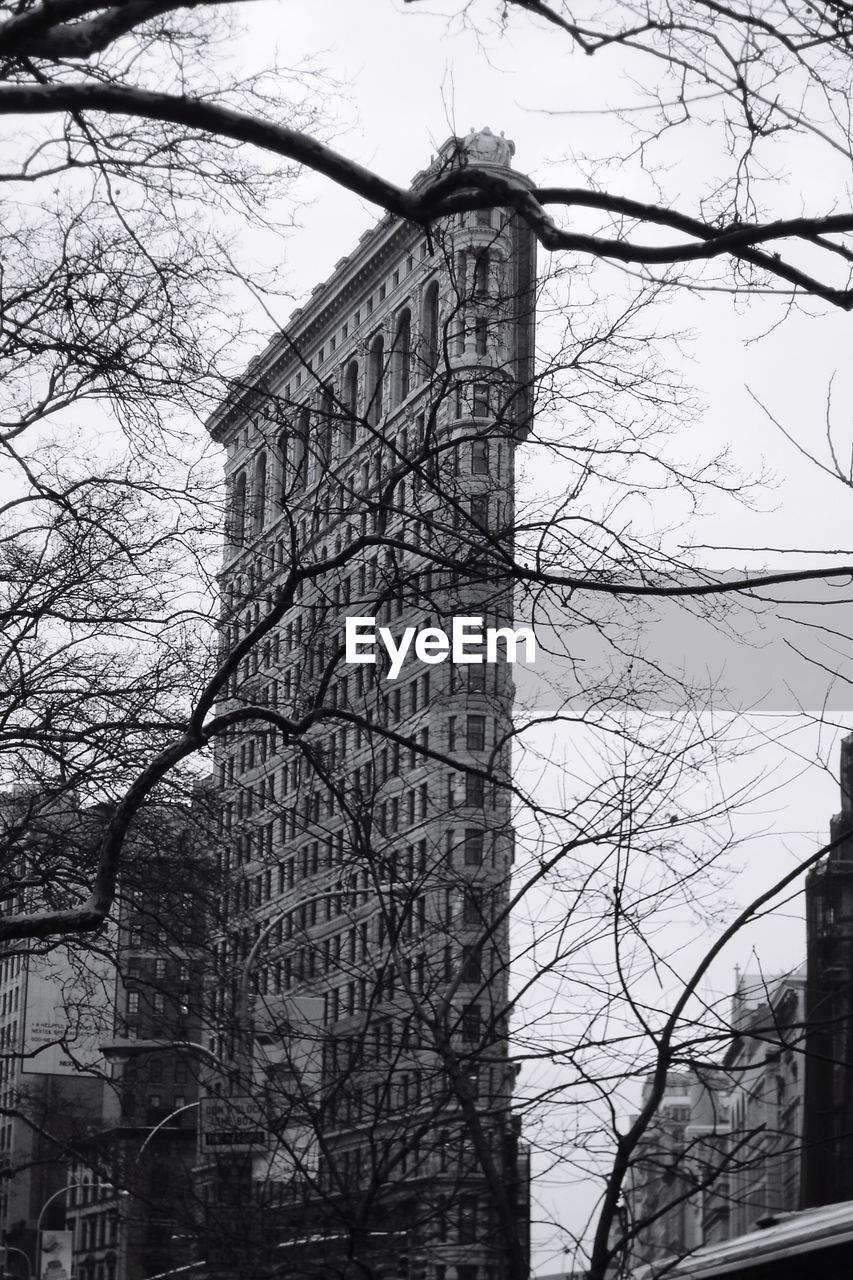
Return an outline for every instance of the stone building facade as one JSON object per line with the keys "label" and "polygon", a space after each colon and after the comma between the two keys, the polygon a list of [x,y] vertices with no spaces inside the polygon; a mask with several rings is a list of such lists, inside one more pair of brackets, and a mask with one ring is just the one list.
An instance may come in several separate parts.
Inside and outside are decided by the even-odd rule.
{"label": "stone building facade", "polygon": [[[267,1059],[270,1150],[255,1153],[241,1183],[236,1156],[212,1159],[201,1176],[211,1221],[235,1188],[263,1203],[263,1267],[292,1275],[356,1275],[360,1258],[381,1274],[421,1276],[426,1280],[517,1280],[527,1268],[526,1163],[510,1113],[513,1073],[507,1051],[508,897],[514,846],[508,787],[514,682],[509,664],[418,660],[410,650],[396,679],[379,649],[377,665],[345,660],[346,618],[372,618],[398,641],[406,627],[451,632],[454,618],[480,618],[483,626],[511,627],[514,604],[506,556],[513,543],[515,450],[531,426],[536,242],[511,212],[484,208],[424,229],[386,216],[366,234],[248,371],[208,426],[225,451],[228,538],[221,584],[223,658],[232,654],[215,751],[228,891],[222,900],[212,1049],[225,1059],[239,1057],[241,988],[251,979],[255,1021]],[[513,144],[486,130],[443,146],[430,167],[510,166]],[[286,1046],[314,1039],[316,1068],[308,1088]],[[313,999],[319,1012],[297,1027],[296,1001]]]}

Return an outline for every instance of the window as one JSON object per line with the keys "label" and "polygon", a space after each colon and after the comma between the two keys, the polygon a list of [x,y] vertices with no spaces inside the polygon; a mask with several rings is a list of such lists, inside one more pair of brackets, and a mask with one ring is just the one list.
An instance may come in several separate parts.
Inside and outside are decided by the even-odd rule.
{"label": "window", "polygon": [[467,682],[467,686],[469,693],[480,693],[486,691],[486,678],[487,668],[485,664],[473,664],[468,667]]}
{"label": "window", "polygon": [[476,829],[466,829],[464,843],[464,863],[468,866],[479,866],[483,863],[484,841],[484,834],[482,830]]}
{"label": "window", "polygon": [[485,781],[481,776],[468,773],[465,776],[465,805],[481,807],[484,805],[485,797]]}
{"label": "window", "polygon": [[467,887],[463,899],[462,914],[463,924],[468,925],[481,926],[484,922],[484,899],[481,891]]}
{"label": "window", "polygon": [[472,447],[472,458],[471,469],[473,474],[487,474],[489,470],[489,461],[488,442],[484,440],[478,440],[473,442]]}
{"label": "window", "polygon": [[128,1014],[137,1014],[139,1010],[139,993],[134,991],[128,994]]}
{"label": "window", "polygon": [[483,383],[477,383],[473,385],[472,402],[472,410],[474,418],[479,418],[488,417],[490,413],[489,388],[487,384]]}
{"label": "window", "polygon": [[384,349],[384,340],[382,334],[377,334],[374,338],[369,351],[367,420],[370,425],[376,426],[381,419],[383,412]]}
{"label": "window", "polygon": [[462,1020],[462,1036],[464,1040],[470,1042],[479,1040],[481,1027],[481,1018],[480,1007],[476,1004],[470,1004],[463,1009]]}
{"label": "window", "polygon": [[306,452],[310,429],[310,409],[304,405],[298,412],[296,427],[291,437],[290,444],[290,470],[293,487],[297,490],[304,488],[307,478],[307,459]]}
{"label": "window", "polygon": [[481,715],[469,715],[467,719],[466,732],[466,746],[468,751],[484,751],[486,744],[486,717]]}
{"label": "window", "polygon": [[488,352],[488,319],[482,315],[475,317],[475,351],[478,356],[485,356]]}
{"label": "window", "polygon": [[287,501],[290,486],[289,461],[289,435],[288,431],[283,431],[278,435],[277,451],[279,474],[279,485],[277,497],[277,504],[279,509],[284,509]]}
{"label": "window", "polygon": [[462,951],[461,979],[465,983],[475,983],[481,981],[482,975],[480,948],[475,946],[463,946]]}
{"label": "window", "polygon": [[318,478],[331,463],[333,456],[333,430],[335,415],[335,401],[332,389],[328,386],[324,386],[320,395],[318,408],[319,416],[319,423],[318,454],[316,460],[316,466]]}
{"label": "window", "polygon": [[489,505],[489,499],[487,494],[482,494],[473,496],[470,501],[472,518],[480,527],[488,527]]}
{"label": "window", "polygon": [[393,378],[394,396],[394,402],[396,406],[408,397],[410,389],[411,349],[411,312],[407,309],[402,312],[398,318],[394,342],[394,374]]}
{"label": "window", "polygon": [[231,543],[236,547],[242,546],[245,540],[246,492],[246,473],[241,471],[235,479],[232,507]]}
{"label": "window", "polygon": [[422,344],[423,350],[422,357],[424,365],[428,374],[433,373],[438,365],[439,353],[439,344],[438,323],[439,317],[438,306],[439,294],[437,281],[432,281],[427,287],[423,295],[422,318]]}
{"label": "window", "polygon": [[474,287],[475,295],[481,297],[486,297],[489,292],[490,257],[488,249],[482,251],[477,255],[476,262]]}
{"label": "window", "polygon": [[343,391],[343,404],[345,415],[342,427],[342,452],[348,451],[354,445],[356,421],[358,413],[358,385],[359,369],[356,361],[351,361],[346,367],[344,374]]}
{"label": "window", "polygon": [[458,298],[462,301],[465,297],[467,286],[468,258],[465,250],[461,249],[456,252],[455,259],[455,283]]}
{"label": "window", "polygon": [[257,536],[262,530],[265,520],[267,481],[267,470],[266,453],[262,452],[256,461],[253,485],[252,502],[252,529],[253,535]]}

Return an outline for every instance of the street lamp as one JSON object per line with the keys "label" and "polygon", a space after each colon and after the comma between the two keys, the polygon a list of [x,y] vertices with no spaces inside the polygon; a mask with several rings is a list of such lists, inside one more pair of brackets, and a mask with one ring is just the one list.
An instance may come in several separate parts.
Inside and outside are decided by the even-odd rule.
{"label": "street lamp", "polygon": [[[51,1195],[43,1204],[38,1215],[36,1223],[36,1234],[41,1230],[41,1224],[44,1213],[51,1203],[61,1195],[65,1194],[69,1191],[82,1187],[107,1188],[114,1190],[114,1184],[106,1182],[78,1182],[66,1184]],[[130,1193],[125,1190],[121,1190],[118,1195],[125,1197]]]}
{"label": "street lamp", "polygon": [[141,1145],[134,1162],[134,1168],[137,1166],[142,1155],[146,1148],[158,1131],[168,1124],[168,1122],[178,1115],[191,1109],[198,1108],[200,1104],[198,1100],[184,1105],[175,1109],[155,1125],[150,1131]]}
{"label": "street lamp", "polygon": [[29,1255],[21,1249],[13,1246],[3,1245],[0,1249],[4,1257],[4,1274],[6,1269],[5,1267],[6,1255],[9,1253],[14,1253],[23,1257],[26,1263],[27,1269],[27,1276],[28,1280],[32,1280],[32,1269]]}
{"label": "street lamp", "polygon": [[234,1069],[215,1053],[199,1042],[162,1039],[137,1039],[117,1038],[100,1044],[99,1049],[107,1061],[119,1061],[155,1052],[177,1052],[195,1055],[207,1061],[219,1070],[226,1072]]}

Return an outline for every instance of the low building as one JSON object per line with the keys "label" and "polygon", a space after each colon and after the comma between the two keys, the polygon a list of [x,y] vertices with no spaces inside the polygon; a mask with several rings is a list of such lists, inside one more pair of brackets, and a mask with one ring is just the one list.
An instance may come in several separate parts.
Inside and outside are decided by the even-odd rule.
{"label": "low building", "polygon": [[[626,1196],[629,1229],[636,1234],[631,1257],[635,1267],[661,1265],[665,1259],[687,1257],[700,1247],[741,1235],[769,1216],[800,1208],[799,1168],[802,1139],[805,965],[792,974],[770,980],[753,975],[738,975],[731,1014],[732,1043],[718,1066],[669,1074],[662,1102],[636,1153]],[[643,1101],[651,1087],[647,1081]]]}
{"label": "low building", "polygon": [[[672,1072],[668,1076],[664,1096],[655,1118],[643,1138],[635,1156],[626,1197],[626,1227],[636,1235],[632,1250],[633,1261],[650,1263],[664,1257],[683,1256],[706,1240],[708,1231],[726,1232],[729,1200],[726,1153],[730,1134],[728,1119],[728,1081],[718,1070]],[[642,1099],[647,1100],[652,1082],[647,1080]]]}
{"label": "low building", "polygon": [[768,982],[757,976],[739,978],[734,998],[732,1024],[738,1033],[723,1061],[722,1072],[728,1082],[727,1101],[729,1133],[727,1148],[727,1182],[728,1224],[725,1233],[703,1230],[704,1242],[742,1235],[766,1217],[800,1208],[800,1169],[802,1139],[805,1027],[805,964],[792,973]]}
{"label": "low building", "polygon": [[[200,1059],[182,1046],[201,1043],[205,1018],[201,1003],[211,903],[215,891],[202,792],[192,807],[160,805],[148,811],[136,826],[126,861],[116,915],[115,968],[110,996],[111,1024],[103,1040],[109,1055],[110,1086],[105,1092],[100,1124],[85,1143],[78,1144],[76,1158],[69,1167],[66,1227],[74,1232],[74,1258],[77,1280],[138,1280],[171,1273],[191,1259],[197,1218],[192,1178],[196,1163]],[[109,1053],[109,1046],[123,1045],[122,1053]]]}
{"label": "low building", "polygon": [[[6,1268],[9,1277],[23,1277],[38,1267],[38,1228],[61,1228],[64,1221],[66,1172],[65,1159],[76,1138],[100,1122],[104,1097],[104,1080],[88,1073],[97,1056],[98,1031],[106,1016],[107,992],[103,979],[109,968],[97,953],[59,945],[47,950],[37,943],[26,949],[17,943],[0,946],[0,1167],[0,1232],[7,1247]],[[0,795],[0,847],[3,851],[3,883],[0,887],[0,913],[11,914],[29,908],[36,888],[41,893],[44,856],[61,843],[67,862],[81,856],[90,830],[76,795],[49,796],[39,788],[19,785]]]}
{"label": "low building", "polygon": [[[50,946],[9,944],[0,951],[0,1072],[0,1153],[5,1177],[0,1184],[0,1230],[7,1248],[6,1273],[15,1278],[40,1272],[40,1231],[55,1232],[54,1271],[67,1273],[72,1262],[78,1280],[140,1280],[166,1270],[190,1250],[172,1237],[190,1232],[180,1202],[187,1197],[195,1158],[198,1066],[180,1054],[159,1052],[106,1067],[101,1046],[118,1036],[133,1040],[200,1040],[202,1010],[199,1004],[207,938],[203,891],[208,871],[205,815],[200,792],[193,806],[160,804],[142,812],[128,841],[115,913],[97,938]],[[0,832],[7,889],[0,911],[26,910],[31,892],[44,890],[39,878],[61,868],[91,866],[110,811],[106,806],[81,806],[73,793],[60,800],[36,789],[19,787],[0,796]]]}

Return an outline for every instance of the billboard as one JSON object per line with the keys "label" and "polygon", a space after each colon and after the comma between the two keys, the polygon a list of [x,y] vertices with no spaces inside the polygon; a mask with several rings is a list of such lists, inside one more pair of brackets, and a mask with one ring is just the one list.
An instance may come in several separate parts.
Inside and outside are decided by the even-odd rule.
{"label": "billboard", "polygon": [[39,1261],[38,1280],[70,1280],[72,1272],[73,1232],[66,1230],[41,1230],[40,1235],[39,1246]]}
{"label": "billboard", "polygon": [[79,951],[60,946],[45,956],[29,956],[27,962],[21,1070],[24,1074],[74,1076],[102,1061],[99,1044],[112,1025],[109,1010],[113,1006],[116,976],[114,967],[106,957],[92,951]]}

